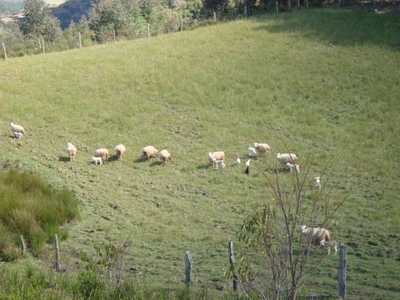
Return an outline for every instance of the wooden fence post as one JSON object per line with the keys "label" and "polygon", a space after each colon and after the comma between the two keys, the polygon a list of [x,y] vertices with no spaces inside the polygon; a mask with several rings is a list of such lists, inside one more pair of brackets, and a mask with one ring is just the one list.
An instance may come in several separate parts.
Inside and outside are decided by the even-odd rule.
{"label": "wooden fence post", "polygon": [[214,21],[215,22],[217,22],[216,12],[214,11],[213,15]]}
{"label": "wooden fence post", "polygon": [[185,283],[187,288],[189,288],[191,283],[191,274],[192,264],[192,260],[191,256],[189,252],[186,252],[185,255]]}
{"label": "wooden fence post", "polygon": [[149,39],[151,37],[150,30],[150,26],[148,22],[147,27],[147,35]]}
{"label": "wooden fence post", "polygon": [[60,270],[60,255],[59,250],[58,237],[56,233],[54,239],[55,255],[55,267],[57,272],[61,271]]}
{"label": "wooden fence post", "polygon": [[338,267],[338,297],[344,299],[346,295],[346,270],[347,256],[347,252],[346,245],[340,245],[340,251]]}
{"label": "wooden fence post", "polygon": [[7,59],[7,55],[5,45],[3,42],[2,45],[4,54],[4,58]]}
{"label": "wooden fence post", "polygon": [[228,247],[229,259],[230,264],[233,271],[234,272],[233,277],[233,290],[236,291],[237,289],[238,277],[235,271],[234,265],[235,261],[233,247],[233,243],[231,237],[229,237]]}
{"label": "wooden fence post", "polygon": [[24,239],[22,235],[20,235],[21,247],[22,256],[23,255],[25,255],[26,251],[26,247]]}
{"label": "wooden fence post", "polygon": [[45,51],[44,39],[42,37],[41,39],[42,49],[42,53],[46,52]]}
{"label": "wooden fence post", "polygon": [[275,2],[276,6],[276,13],[279,13],[279,2],[277,1]]}
{"label": "wooden fence post", "polygon": [[116,33],[114,28],[113,33],[113,40],[115,44],[116,41]]}
{"label": "wooden fence post", "polygon": [[78,32],[78,38],[79,48],[82,48],[82,45],[81,34],[82,33]]}

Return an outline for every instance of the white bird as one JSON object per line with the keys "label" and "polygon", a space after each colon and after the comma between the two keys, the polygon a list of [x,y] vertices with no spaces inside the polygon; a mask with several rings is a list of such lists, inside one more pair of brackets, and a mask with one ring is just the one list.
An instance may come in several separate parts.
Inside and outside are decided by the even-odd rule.
{"label": "white bird", "polygon": [[239,165],[241,163],[241,159],[238,157],[236,161]]}
{"label": "white bird", "polygon": [[321,184],[320,177],[314,177],[315,181],[315,187],[319,188],[320,190],[321,188]]}
{"label": "white bird", "polygon": [[245,174],[249,174],[250,170],[249,171],[250,161],[249,159],[246,163],[246,165]]}

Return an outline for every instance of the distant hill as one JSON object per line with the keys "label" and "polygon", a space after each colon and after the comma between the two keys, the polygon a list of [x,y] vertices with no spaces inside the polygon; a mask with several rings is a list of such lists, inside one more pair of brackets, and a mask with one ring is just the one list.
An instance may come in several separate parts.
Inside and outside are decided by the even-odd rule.
{"label": "distant hill", "polygon": [[88,11],[91,5],[90,0],[68,0],[63,3],[57,7],[53,8],[52,11],[53,15],[60,20],[60,25],[63,30],[69,26],[72,21],[77,23],[81,20],[82,16],[88,16]]}
{"label": "distant hill", "polygon": [[[67,1],[63,0],[45,0],[50,6],[54,16],[59,19],[62,29],[66,28],[70,25],[71,21],[75,22],[79,22],[83,15],[87,16],[90,5],[91,7],[90,0],[71,0]],[[2,17],[11,15],[17,13],[22,9],[23,1],[19,0],[0,0],[0,16]]]}
{"label": "distant hill", "polygon": [[1,0],[0,1],[0,16],[5,16],[19,12],[21,10],[23,1],[7,0],[9,1]]}

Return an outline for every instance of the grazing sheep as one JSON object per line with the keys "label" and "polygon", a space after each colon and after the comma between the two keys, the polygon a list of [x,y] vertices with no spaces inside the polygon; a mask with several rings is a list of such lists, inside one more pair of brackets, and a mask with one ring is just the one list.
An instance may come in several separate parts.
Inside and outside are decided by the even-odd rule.
{"label": "grazing sheep", "polygon": [[97,149],[94,154],[93,157],[101,157],[103,163],[108,162],[109,156],[109,151],[107,149],[101,148],[103,149]]}
{"label": "grazing sheep", "polygon": [[300,172],[299,165],[297,164],[292,164],[288,162],[287,164],[286,162],[286,166],[289,167],[291,174],[294,168],[295,169],[297,173],[298,171],[298,173]]}
{"label": "grazing sheep", "polygon": [[321,240],[320,243],[321,246],[327,246],[328,248],[328,255],[330,255],[331,249],[331,247],[334,247],[335,255],[337,254],[339,242],[334,240],[330,241]]}
{"label": "grazing sheep", "polygon": [[13,133],[17,133],[26,134],[24,128],[20,125],[15,124],[11,122],[10,125],[11,130]]}
{"label": "grazing sheep", "polygon": [[14,132],[14,137],[18,139],[21,139],[23,135],[21,132]]}
{"label": "grazing sheep", "polygon": [[92,157],[92,161],[93,161],[95,165],[102,165],[102,157]]}
{"label": "grazing sheep", "polygon": [[68,142],[67,143],[67,151],[71,162],[74,159],[77,153],[77,149],[72,143]]}
{"label": "grazing sheep", "polygon": [[159,152],[159,157],[161,161],[163,166],[165,166],[170,158],[171,154],[170,154],[167,149],[166,151],[165,149]]}
{"label": "grazing sheep", "polygon": [[297,158],[296,154],[292,153],[277,153],[276,158],[282,165],[282,167],[285,167],[287,163],[294,164],[296,163],[297,159]]}
{"label": "grazing sheep", "polygon": [[328,242],[330,241],[330,233],[327,229],[323,228],[312,228],[302,224],[301,229],[301,234],[306,237],[312,243],[320,245],[322,240],[323,241]]}
{"label": "grazing sheep", "polygon": [[241,163],[241,159],[238,157],[236,160],[236,161],[239,165]]}
{"label": "grazing sheep", "polygon": [[158,151],[155,147],[151,146],[147,146],[143,148],[141,156],[141,160],[147,161],[151,159],[150,158],[156,157],[158,155]]}
{"label": "grazing sheep", "polygon": [[262,153],[266,153],[264,154],[268,155],[270,151],[270,146],[268,144],[264,143],[256,143],[258,142],[254,143],[255,148],[260,154]]}
{"label": "grazing sheep", "polygon": [[249,147],[248,150],[248,156],[251,157],[256,157],[257,155],[256,149],[255,149],[251,147]]}
{"label": "grazing sheep", "polygon": [[122,144],[120,144],[115,147],[116,155],[119,160],[122,160],[122,158],[126,150],[125,146]]}
{"label": "grazing sheep", "polygon": [[314,177],[315,181],[315,187],[319,188],[320,190],[321,188],[321,184],[320,177]]}
{"label": "grazing sheep", "polygon": [[222,160],[225,165],[225,153],[222,151],[216,151],[218,152],[208,153],[208,157],[211,163],[215,164],[217,160]]}

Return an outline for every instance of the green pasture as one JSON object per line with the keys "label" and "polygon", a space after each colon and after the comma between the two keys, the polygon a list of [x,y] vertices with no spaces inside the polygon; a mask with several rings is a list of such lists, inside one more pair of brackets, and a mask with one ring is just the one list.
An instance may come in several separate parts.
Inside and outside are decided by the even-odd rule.
{"label": "green pasture", "polygon": [[[328,226],[334,239],[348,245],[348,299],[396,299],[400,293],[400,216],[400,125],[400,17],[341,9],[318,9],[266,15],[152,38],[120,42],[61,52],[55,52],[0,61],[0,164],[36,172],[55,189],[70,189],[79,201],[80,220],[67,226],[68,238],[60,243],[61,259],[68,268],[65,278],[72,278],[84,268],[81,252],[96,258],[95,248],[110,242],[119,245],[129,240],[130,245],[124,257],[124,280],[140,280],[151,286],[176,288],[184,286],[184,254],[189,251],[193,259],[193,288],[226,291],[231,290],[231,282],[223,277],[229,266],[227,243],[229,237],[236,241],[235,235],[244,217],[257,205],[274,199],[265,179],[274,177],[276,169],[275,153],[293,151],[299,156],[300,176],[307,176],[305,196],[313,191],[313,176],[321,176],[325,197],[334,204],[348,198]],[[304,289],[305,294],[336,295],[337,255],[326,256],[318,276],[312,277]],[[11,268],[23,268],[26,262],[46,271],[51,270],[54,254],[50,243],[36,257],[7,264]],[[251,161],[250,175],[244,175],[247,148],[255,142],[267,142],[271,147],[271,155]],[[173,158],[164,168],[157,158],[147,163],[139,160],[142,148],[148,145],[169,150]],[[227,169],[214,169],[207,160],[207,152],[224,150],[227,157]],[[97,167],[90,162],[96,148],[108,148],[113,156],[107,164]],[[14,139],[9,128],[10,121],[23,125],[27,133],[21,140]],[[77,160],[70,162],[65,148],[67,142],[73,142],[78,148]],[[122,142],[128,150],[122,161],[114,160],[114,147]],[[285,184],[290,184],[292,174],[285,170],[279,174]],[[243,244],[234,243],[238,255]],[[242,164],[235,163],[239,156]]]}

